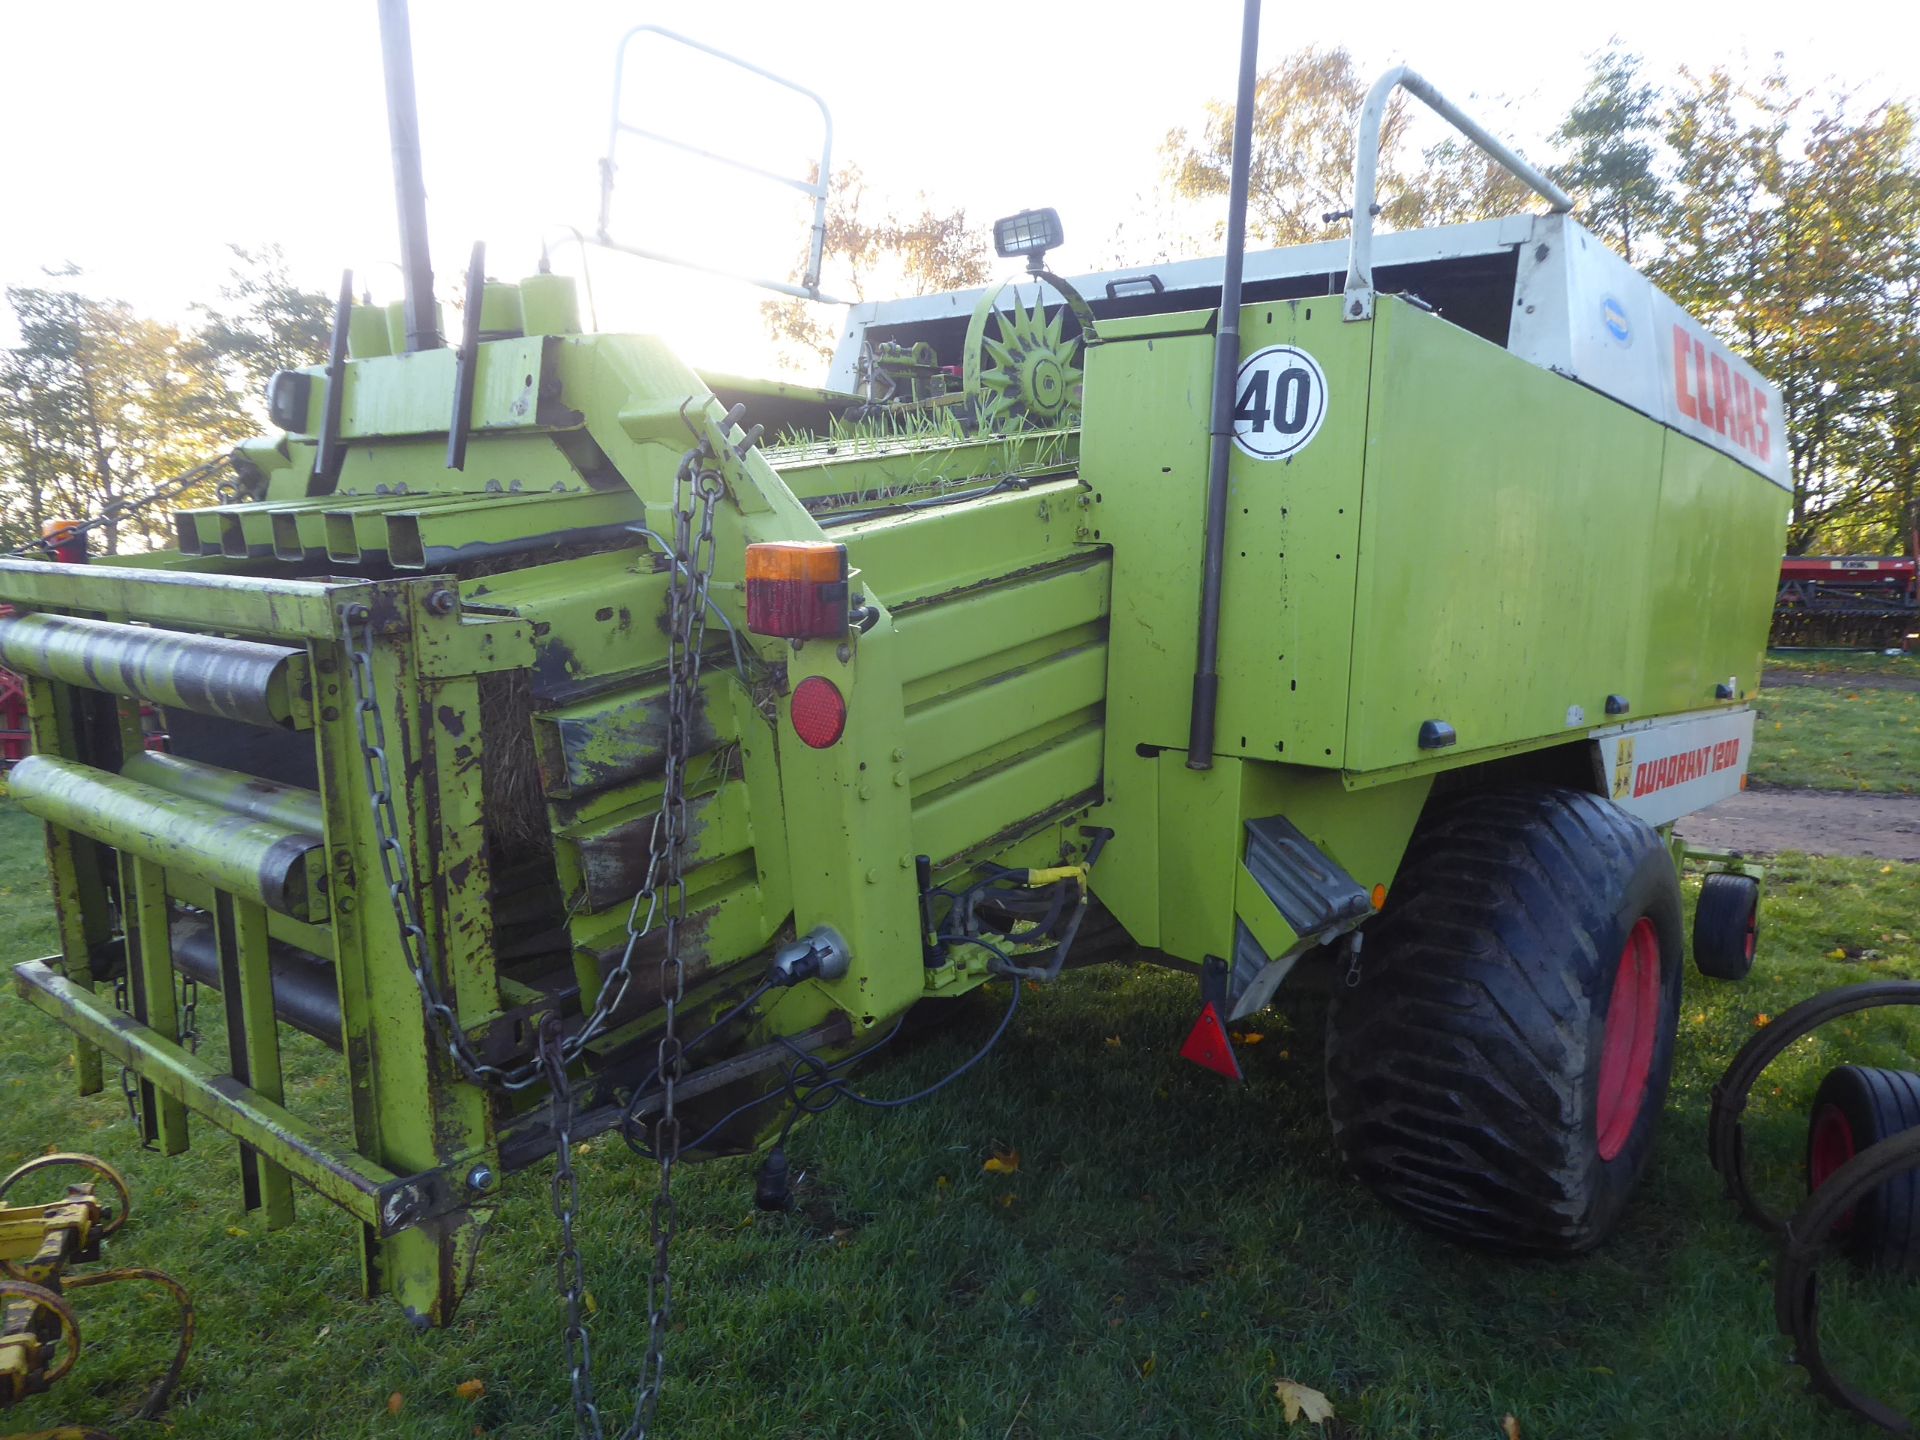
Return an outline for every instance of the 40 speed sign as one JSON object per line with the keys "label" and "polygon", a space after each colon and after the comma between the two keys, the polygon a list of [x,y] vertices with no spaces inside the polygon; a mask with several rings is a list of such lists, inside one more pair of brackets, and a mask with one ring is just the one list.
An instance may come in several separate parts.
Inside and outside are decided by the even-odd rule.
{"label": "40 speed sign", "polygon": [[1245,454],[1262,461],[1288,460],[1312,441],[1325,419],[1328,397],[1326,376],[1311,354],[1288,344],[1264,348],[1243,362],[1237,374],[1233,417],[1235,445]]}

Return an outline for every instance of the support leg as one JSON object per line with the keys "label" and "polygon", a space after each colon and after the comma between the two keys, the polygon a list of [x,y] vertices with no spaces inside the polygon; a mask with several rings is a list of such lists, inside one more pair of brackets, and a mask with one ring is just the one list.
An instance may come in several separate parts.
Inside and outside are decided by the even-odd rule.
{"label": "support leg", "polygon": [[[123,854],[121,861],[121,900],[129,989],[134,1017],[165,1040],[178,1041],[178,1017],[164,869],[150,861]],[[188,1145],[186,1109],[178,1099],[158,1093],[152,1083],[142,1078],[139,1083],[143,1137],[169,1155],[181,1153]]]}
{"label": "support leg", "polygon": [[[215,898],[214,924],[221,971],[231,1069],[234,1078],[265,1099],[280,1104],[284,1099],[276,1017],[273,1008],[269,967],[267,912],[261,905],[220,891]],[[245,1207],[250,1210],[265,1207],[269,1229],[280,1229],[293,1221],[292,1181],[286,1170],[243,1142],[239,1146]]]}

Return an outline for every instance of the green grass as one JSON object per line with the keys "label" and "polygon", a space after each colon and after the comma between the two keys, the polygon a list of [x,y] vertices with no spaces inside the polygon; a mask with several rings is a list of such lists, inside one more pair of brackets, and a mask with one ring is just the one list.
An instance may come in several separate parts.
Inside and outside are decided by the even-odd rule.
{"label": "green grass", "polygon": [[[1676,1080],[1651,1173],[1616,1240],[1574,1263],[1511,1262],[1459,1251],[1399,1224],[1338,1171],[1319,1077],[1321,1002],[1303,994],[1262,1020],[1244,1086],[1229,1086],[1174,1057],[1194,1005],[1192,982],[1160,971],[1089,970],[1028,998],[997,1059],[935,1099],[892,1116],[839,1109],[794,1141],[805,1176],[801,1214],[773,1219],[752,1213],[750,1165],[730,1161],[684,1171],[670,1380],[659,1433],[668,1440],[816,1437],[1206,1437],[1286,1434],[1272,1382],[1288,1376],[1330,1395],[1333,1437],[1489,1437],[1512,1412],[1528,1437],[1859,1436],[1856,1426],[1807,1394],[1771,1321],[1770,1246],[1737,1220],[1702,1157],[1709,1086],[1757,1021],[1824,987],[1871,976],[1920,974],[1920,868],[1783,856],[1774,868],[1761,973],[1744,987],[1688,979]],[[111,1256],[177,1273],[200,1305],[200,1341],[167,1433],[195,1437],[554,1437],[567,1434],[544,1170],[509,1179],[472,1295],[450,1330],[414,1334],[391,1304],[358,1301],[351,1226],[304,1192],[298,1226],[272,1235],[238,1213],[234,1147],[200,1124],[191,1153],[170,1161],[139,1151],[117,1095],[76,1099],[61,1032],[7,993],[0,1014],[0,1162],[59,1146],[93,1150],[127,1169],[137,1209]],[[647,1171],[613,1144],[594,1143],[581,1161],[595,1346],[609,1410],[622,1406],[642,1347]],[[107,1291],[78,1299],[90,1346],[73,1378],[0,1422],[28,1428],[68,1420],[110,1425],[165,1361],[164,1306]],[[1804,1106],[1823,1070],[1842,1059],[1904,1063],[1920,1026],[1870,1015],[1795,1047],[1757,1098],[1751,1129],[1772,1192],[1790,1194]],[[1857,1380],[1911,1409],[1920,1405],[1920,1289],[1835,1275],[1828,1337]],[[9,956],[50,949],[35,826],[0,804],[0,929]],[[942,1073],[978,1043],[1004,1002],[1004,991],[962,1001],[952,1027],[871,1068],[868,1088],[897,1095]],[[297,1105],[339,1121],[339,1083],[302,1050]],[[1019,1173],[999,1178],[980,1168],[999,1145],[1019,1148]],[[477,1402],[454,1395],[469,1377],[487,1385]],[[164,1433],[156,1426],[124,1426],[126,1440]]]}
{"label": "green grass", "polygon": [[1920,653],[1891,655],[1878,651],[1835,650],[1769,650],[1765,660],[1766,668],[1825,675],[1852,674],[1898,676],[1920,679]]}
{"label": "green grass", "polygon": [[1757,719],[1751,778],[1756,785],[1910,794],[1920,793],[1920,690],[1772,686],[1763,689],[1756,703]]}

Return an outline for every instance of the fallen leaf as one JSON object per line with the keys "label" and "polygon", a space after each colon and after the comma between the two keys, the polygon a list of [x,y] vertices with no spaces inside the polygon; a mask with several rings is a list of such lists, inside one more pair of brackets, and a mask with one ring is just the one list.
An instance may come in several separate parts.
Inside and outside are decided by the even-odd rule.
{"label": "fallen leaf", "polygon": [[1521,1427],[1517,1417],[1509,1413],[1503,1419],[1501,1423],[1501,1431],[1506,1440],[1521,1440]]}
{"label": "fallen leaf", "polygon": [[1893,873],[1893,868],[1890,864],[1882,866],[1879,873],[1885,875]]}
{"label": "fallen leaf", "polygon": [[1266,1037],[1263,1032],[1230,1032],[1230,1037],[1234,1043],[1250,1046],[1256,1046],[1262,1043]]}
{"label": "fallen leaf", "polygon": [[590,1290],[585,1290],[582,1297],[584,1306],[589,1316],[596,1315],[598,1310],[597,1301]]}
{"label": "fallen leaf", "polygon": [[238,1238],[244,1238],[248,1233],[244,1228],[237,1226],[228,1226],[226,1229],[226,1234],[231,1237]]}
{"label": "fallen leaf", "polygon": [[1014,1193],[1009,1192],[999,1197],[999,1203],[1004,1207],[1010,1208],[1015,1202],[1016,1197]]}
{"label": "fallen leaf", "polygon": [[1010,1175],[1019,1171],[1020,1157],[1017,1149],[1009,1149],[1004,1151],[997,1151],[983,1163],[983,1172],[1000,1175]]}
{"label": "fallen leaf", "polygon": [[1304,1417],[1313,1424],[1322,1424],[1334,1415],[1333,1407],[1322,1392],[1289,1379],[1275,1381],[1275,1396],[1281,1401],[1287,1421],[1291,1423]]}
{"label": "fallen leaf", "polygon": [[1146,1359],[1141,1362],[1138,1368],[1142,1379],[1150,1378],[1157,1367],[1157,1355],[1150,1354]]}
{"label": "fallen leaf", "polygon": [[390,1394],[387,1401],[387,1409],[391,1415],[398,1415],[404,1407],[405,1398],[402,1392],[396,1391]]}
{"label": "fallen leaf", "polygon": [[1828,958],[1843,961],[1848,958],[1846,950],[1842,947],[1837,947],[1830,952]]}
{"label": "fallen leaf", "polygon": [[478,1378],[470,1378],[459,1383],[455,1388],[455,1393],[463,1400],[472,1401],[478,1399],[485,1394],[486,1388],[484,1381]]}
{"label": "fallen leaf", "polygon": [[1020,1307],[1025,1308],[1031,1307],[1038,1303],[1039,1295],[1037,1288],[1030,1288],[1020,1296],[1018,1303]]}
{"label": "fallen leaf", "polygon": [[1772,1017],[1765,1013],[1760,1013],[1755,1016],[1753,1022],[1753,1028],[1758,1029],[1763,1028],[1772,1023]]}
{"label": "fallen leaf", "polygon": [[316,1336],[316,1340],[324,1339],[330,1332],[330,1324],[321,1327]]}
{"label": "fallen leaf", "polygon": [[1104,1042],[1107,1047],[1116,1049],[1121,1047],[1121,1038],[1117,1035],[1106,1037]]}
{"label": "fallen leaf", "polygon": [[937,1177],[936,1182],[936,1188],[940,1190],[945,1190],[950,1188],[951,1182],[948,1177],[942,1175]]}

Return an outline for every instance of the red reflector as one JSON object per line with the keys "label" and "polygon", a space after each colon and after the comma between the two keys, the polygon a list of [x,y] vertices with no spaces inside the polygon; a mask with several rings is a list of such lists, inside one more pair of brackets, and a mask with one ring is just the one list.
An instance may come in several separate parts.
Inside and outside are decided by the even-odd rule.
{"label": "red reflector", "polygon": [[823,749],[834,745],[843,736],[846,719],[845,699],[832,681],[820,676],[811,676],[800,681],[791,696],[790,711],[794,727],[800,739],[811,748]]}
{"label": "red reflector", "polygon": [[1241,1080],[1243,1076],[1225,1027],[1213,1002],[1209,1001],[1204,1004],[1199,1017],[1179,1052],[1181,1057],[1231,1079]]}

